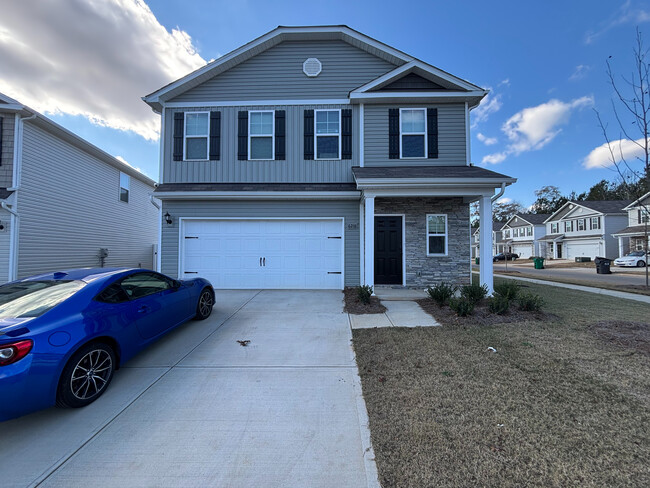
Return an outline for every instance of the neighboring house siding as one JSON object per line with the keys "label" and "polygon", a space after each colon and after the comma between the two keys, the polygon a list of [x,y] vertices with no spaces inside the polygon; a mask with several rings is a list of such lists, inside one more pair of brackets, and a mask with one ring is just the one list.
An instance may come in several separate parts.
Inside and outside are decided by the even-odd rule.
{"label": "neighboring house siding", "polygon": [[9,277],[9,257],[11,234],[11,214],[3,209],[0,209],[0,224],[3,228],[0,232],[0,283],[3,283],[7,281]]}
{"label": "neighboring house siding", "polygon": [[[164,157],[163,183],[189,182],[353,182],[351,167],[359,165],[359,108],[346,105],[294,105],[296,106],[212,107],[166,110],[165,129],[165,137],[163,141]],[[352,160],[304,160],[304,110],[313,109],[343,109],[352,108]],[[286,160],[244,161],[238,160],[237,148],[238,138],[238,127],[237,122],[238,112],[252,110],[285,110],[286,148]],[[221,153],[219,161],[173,161],[172,155],[173,145],[174,113],[188,111],[211,111],[221,111]]]}
{"label": "neighboring house siding", "polygon": [[178,277],[179,243],[179,217],[232,217],[251,218],[344,217],[345,233],[344,251],[345,255],[345,286],[358,286],[360,279],[360,248],[359,219],[360,215],[359,202],[355,200],[328,201],[309,201],[305,200],[273,201],[245,200],[247,201],[163,201],[163,213],[169,212],[173,220],[172,225],[162,224],[162,272],[171,276]]}
{"label": "neighboring house siding", "polygon": [[91,156],[72,145],[55,137],[30,123],[25,123],[24,130],[23,159],[21,177],[21,188],[18,192],[17,209],[20,215],[18,265],[18,278],[38,273],[69,268],[99,266],[99,248],[108,248],[109,254],[104,266],[152,267],[152,245],[157,242],[158,228],[158,211],[148,199],[153,188],[131,176],[129,204],[119,201],[119,170]]}
{"label": "neighboring house siding", "polygon": [[[295,42],[287,41],[265,51],[169,101],[173,102],[224,101],[310,99],[338,99],[347,98],[350,91],[366,83],[395,68],[393,64],[342,41],[311,41]],[[322,71],[317,77],[309,78],[303,72],[303,61],[313,57],[318,58],[322,64]]]}
{"label": "neighboring house siding", "polygon": [[0,117],[3,119],[2,124],[2,141],[0,155],[0,187],[7,188],[12,186],[12,180],[13,158],[14,146],[15,118],[14,114],[0,113]]}
{"label": "neighboring house siding", "polygon": [[[364,164],[368,166],[425,165],[466,165],[466,121],[464,104],[409,104],[371,105],[367,104],[364,109],[365,115],[364,119],[365,133],[364,145],[365,151]],[[411,107],[420,108],[429,107],[438,109],[438,137],[439,157],[435,159],[389,159],[389,122],[388,118],[389,108],[404,108]]]}

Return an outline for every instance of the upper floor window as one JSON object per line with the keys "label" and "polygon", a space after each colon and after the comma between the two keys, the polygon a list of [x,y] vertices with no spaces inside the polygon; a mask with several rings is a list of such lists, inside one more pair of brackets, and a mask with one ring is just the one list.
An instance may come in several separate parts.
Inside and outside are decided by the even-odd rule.
{"label": "upper floor window", "polygon": [[533,234],[533,228],[531,227],[527,227],[526,230],[526,235],[528,236],[532,236]]}
{"label": "upper floor window", "polygon": [[600,217],[591,217],[590,222],[591,230],[600,229]]}
{"label": "upper floor window", "polygon": [[204,161],[209,159],[208,155],[209,119],[209,112],[185,112],[184,137],[184,160]]}
{"label": "upper floor window", "polygon": [[577,230],[580,231],[584,231],[585,229],[585,219],[578,219],[577,222]]}
{"label": "upper floor window", "polygon": [[519,228],[515,228],[514,230],[513,228],[513,237],[519,237]]}
{"label": "upper floor window", "polygon": [[426,126],[426,109],[421,108],[415,109],[400,109],[400,158],[425,158],[427,143],[426,139],[427,135]]}
{"label": "upper floor window", "polygon": [[274,111],[249,111],[249,129],[248,152],[250,160],[273,160],[275,148],[274,145]]}
{"label": "upper floor window", "polygon": [[440,256],[447,255],[447,215],[441,214],[443,215],[427,215],[427,256]]}
{"label": "upper floor window", "polygon": [[638,212],[638,220],[639,224],[642,224],[647,222],[650,223],[650,211],[649,211],[645,209],[639,209]]}
{"label": "upper floor window", "polygon": [[341,114],[340,110],[315,110],[316,159],[326,159],[330,160],[335,159],[340,159],[341,141],[341,127],[340,118]]}
{"label": "upper floor window", "polygon": [[565,232],[572,232],[573,230],[573,221],[565,221],[564,225],[565,227]]}
{"label": "upper floor window", "polygon": [[130,176],[124,173],[120,172],[120,177],[119,200],[126,203],[130,202],[129,201],[130,185]]}
{"label": "upper floor window", "polygon": [[504,239],[505,238],[510,238],[510,230],[506,229],[503,232]]}
{"label": "upper floor window", "polygon": [[551,223],[550,228],[551,226],[551,233],[554,234],[558,233],[559,231],[559,224],[557,223]]}

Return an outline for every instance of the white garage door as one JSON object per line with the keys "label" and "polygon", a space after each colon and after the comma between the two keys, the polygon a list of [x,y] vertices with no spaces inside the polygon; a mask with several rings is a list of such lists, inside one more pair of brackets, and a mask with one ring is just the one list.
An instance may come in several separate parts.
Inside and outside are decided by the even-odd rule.
{"label": "white garage door", "polygon": [[568,242],[564,244],[567,259],[573,259],[576,257],[589,257],[593,259],[600,254],[600,247],[598,241],[578,241],[576,242]]}
{"label": "white garage door", "polygon": [[181,278],[203,277],[209,280],[216,289],[343,289],[343,219],[306,219],[268,220],[248,219],[244,220],[213,219],[209,220],[182,220],[180,274]]}
{"label": "white garage door", "polygon": [[519,257],[523,259],[528,257],[533,256],[533,244],[520,244],[512,243],[512,252],[519,255]]}

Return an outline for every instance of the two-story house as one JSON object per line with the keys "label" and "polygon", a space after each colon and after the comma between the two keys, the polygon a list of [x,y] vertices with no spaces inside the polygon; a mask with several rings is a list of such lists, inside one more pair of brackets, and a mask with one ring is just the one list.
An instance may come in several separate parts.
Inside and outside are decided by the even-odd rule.
{"label": "two-story house", "polygon": [[503,226],[504,241],[508,251],[517,254],[521,258],[527,258],[541,255],[540,244],[539,239],[546,235],[546,228],[544,222],[551,215],[548,214],[516,213]]}
{"label": "two-story house", "polygon": [[631,251],[640,250],[650,250],[650,238],[647,237],[648,233],[647,229],[650,227],[650,192],[649,192],[622,209],[627,212],[627,227],[612,234],[612,236],[618,239],[618,253],[619,257],[623,256]]}
{"label": "two-story house", "polygon": [[[494,255],[505,252],[505,241],[504,241],[502,229],[505,223],[501,221],[494,220],[492,224],[492,254]],[[479,257],[480,249],[480,225],[472,231],[472,258],[476,258]]]}
{"label": "two-story house", "polygon": [[568,201],[545,221],[546,229],[546,235],[539,239],[543,242],[542,257],[573,260],[577,257],[588,257],[592,259],[598,256],[613,258],[618,251],[616,239],[611,235],[626,227],[627,223],[627,213],[623,209],[631,201],[618,200],[614,201]]}
{"label": "two-story house", "polygon": [[36,111],[5,95],[0,94],[0,283],[40,273],[80,267],[120,266],[149,268],[155,265],[154,248],[158,243],[159,209],[151,202],[155,182],[133,168],[72,133]]}
{"label": "two-story house", "polygon": [[[217,288],[339,288],[367,283],[422,287],[443,280],[467,284],[470,279],[470,247],[469,202],[480,201],[482,221],[492,222],[492,196],[516,179],[470,165],[469,113],[488,92],[475,85],[344,26],[280,27],[143,98],[162,119],[160,182],[155,194],[163,203],[161,270],[177,277],[205,276]],[[487,244],[481,266],[482,280],[492,287],[491,246]],[[485,242],[491,242],[491,224],[483,229]]]}

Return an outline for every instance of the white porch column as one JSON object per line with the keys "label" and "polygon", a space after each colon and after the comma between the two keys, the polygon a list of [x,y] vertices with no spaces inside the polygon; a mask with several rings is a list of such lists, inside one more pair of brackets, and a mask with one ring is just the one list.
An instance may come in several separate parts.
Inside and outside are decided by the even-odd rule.
{"label": "white porch column", "polygon": [[480,235],[480,245],[479,243],[480,255],[479,267],[480,273],[480,283],[487,286],[490,296],[493,292],[493,263],[492,248],[491,244],[492,240],[492,205],[491,196],[482,196],[479,201]]}
{"label": "white porch column", "polygon": [[625,255],[624,244],[624,240],[625,238],[621,236],[619,236],[618,239],[618,247],[619,253],[618,257],[622,257]]}
{"label": "white porch column", "polygon": [[365,250],[364,263],[365,271],[364,275],[365,279],[365,284],[374,287],[374,225],[375,203],[375,196],[370,197],[366,196],[364,202],[365,206],[364,227],[364,244]]}

